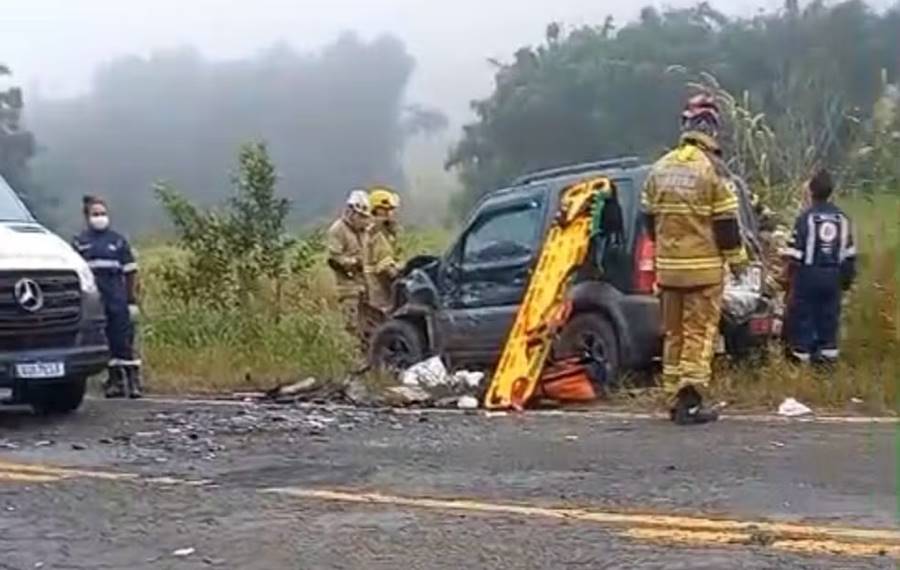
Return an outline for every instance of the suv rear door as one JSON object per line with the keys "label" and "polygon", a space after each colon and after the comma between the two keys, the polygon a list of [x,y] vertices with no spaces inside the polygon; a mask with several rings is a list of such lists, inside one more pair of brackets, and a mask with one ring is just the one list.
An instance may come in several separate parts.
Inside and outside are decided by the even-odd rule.
{"label": "suv rear door", "polygon": [[545,229],[546,205],[546,186],[536,186],[502,195],[495,199],[489,199],[478,209],[450,254],[443,279],[443,308],[439,320],[445,351],[453,358],[486,363],[493,359],[504,340],[526,288],[531,268],[540,249],[541,239]]}

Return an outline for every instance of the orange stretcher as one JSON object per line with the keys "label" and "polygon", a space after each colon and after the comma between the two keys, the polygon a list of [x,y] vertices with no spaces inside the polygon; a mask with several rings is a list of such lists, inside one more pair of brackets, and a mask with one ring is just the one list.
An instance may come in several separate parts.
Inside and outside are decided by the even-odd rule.
{"label": "orange stretcher", "polygon": [[536,390],[557,333],[568,320],[572,306],[565,297],[573,275],[584,263],[589,251],[595,205],[602,207],[602,200],[597,197],[611,194],[612,184],[606,177],[592,177],[569,186],[562,191],[559,210],[547,233],[525,295],[503,349],[498,366],[485,393],[484,407],[488,409],[523,409]]}

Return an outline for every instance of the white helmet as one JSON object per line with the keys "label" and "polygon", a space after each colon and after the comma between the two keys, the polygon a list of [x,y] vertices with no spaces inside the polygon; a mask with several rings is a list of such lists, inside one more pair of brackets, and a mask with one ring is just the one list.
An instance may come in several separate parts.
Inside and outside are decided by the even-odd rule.
{"label": "white helmet", "polygon": [[370,215],[370,206],[368,194],[365,190],[352,190],[348,196],[346,204],[349,209],[355,212],[366,216]]}

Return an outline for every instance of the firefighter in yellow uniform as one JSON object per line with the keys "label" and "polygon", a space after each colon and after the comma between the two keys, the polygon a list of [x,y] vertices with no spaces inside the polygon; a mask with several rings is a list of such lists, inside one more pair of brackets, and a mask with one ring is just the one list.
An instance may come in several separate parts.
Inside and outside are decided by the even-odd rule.
{"label": "firefighter in yellow uniform", "polygon": [[702,392],[709,382],[719,326],[726,265],[739,275],[747,265],[747,255],[743,245],[738,218],[739,203],[727,170],[721,159],[717,137],[719,126],[719,110],[713,98],[699,94],[689,101],[682,115],[682,135],[678,146],[658,161],[649,174],[641,199],[648,227],[656,242],[656,267],[665,329],[663,363],[663,383],[673,402],[670,418],[679,425],[706,423],[717,419],[716,411],[702,407]]}
{"label": "firefighter in yellow uniform", "polygon": [[400,197],[389,188],[377,187],[370,190],[369,201],[373,218],[373,223],[369,238],[369,246],[364,269],[368,300],[369,304],[383,313],[387,312],[391,309],[392,299],[392,286],[401,269],[398,247],[399,227],[395,217],[400,204]]}
{"label": "firefighter in yellow uniform", "polygon": [[326,234],[327,261],[335,276],[338,298],[346,330],[355,337],[360,337],[360,321],[359,312],[365,295],[364,259],[368,238],[371,217],[367,192],[363,190],[353,190],[347,200],[345,209],[340,218],[331,225]]}

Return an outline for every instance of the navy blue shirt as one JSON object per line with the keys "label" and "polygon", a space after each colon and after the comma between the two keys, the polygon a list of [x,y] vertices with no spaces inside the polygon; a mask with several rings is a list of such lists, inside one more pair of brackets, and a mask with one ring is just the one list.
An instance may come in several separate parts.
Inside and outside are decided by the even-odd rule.
{"label": "navy blue shirt", "polygon": [[123,236],[112,230],[100,231],[87,229],[73,239],[73,246],[85,260],[95,275],[99,289],[106,303],[114,303],[127,305],[129,301],[125,279],[125,275],[137,271],[137,264],[129,243]]}
{"label": "navy blue shirt", "polygon": [[857,254],[854,241],[851,221],[842,210],[831,202],[815,203],[798,216],[790,241],[784,253],[790,259],[799,267],[808,267],[834,269],[839,272],[845,281],[852,280],[856,273],[855,262]]}

